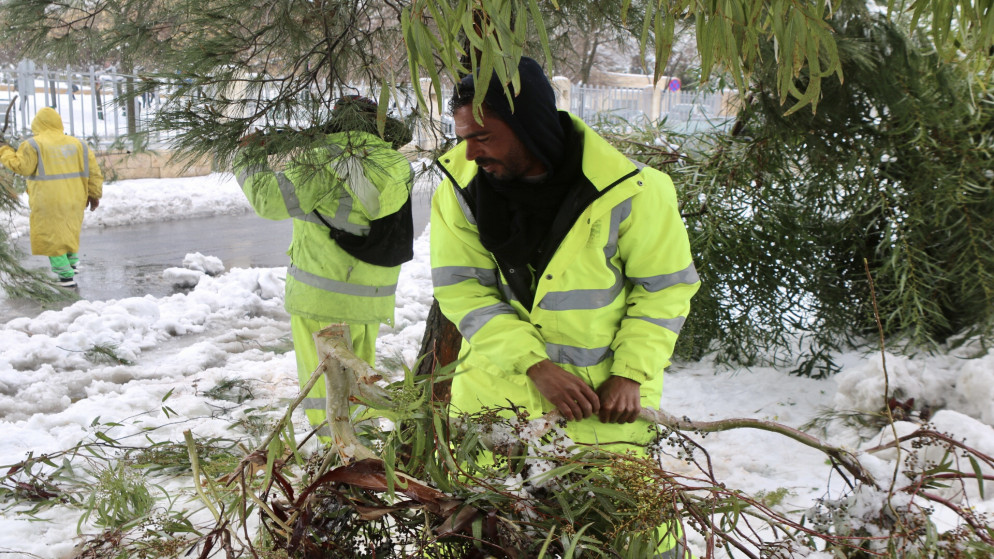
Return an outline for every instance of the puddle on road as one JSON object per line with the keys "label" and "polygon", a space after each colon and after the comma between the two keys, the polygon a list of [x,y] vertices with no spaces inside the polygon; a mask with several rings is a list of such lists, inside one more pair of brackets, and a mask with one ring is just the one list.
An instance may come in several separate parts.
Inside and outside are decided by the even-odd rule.
{"label": "puddle on road", "polygon": [[[89,300],[109,300],[148,295],[162,297],[184,291],[164,279],[161,274],[167,268],[182,267],[185,255],[195,253],[220,258],[226,268],[283,267],[290,263],[286,253],[292,233],[291,220],[273,221],[264,219],[250,213],[171,221],[160,221],[126,226],[83,229],[80,242],[81,264],[78,280],[80,297]],[[0,298],[0,325],[16,317],[34,317],[46,310],[57,310],[69,305],[72,301],[45,305],[25,300],[8,300]],[[414,221],[416,235],[425,230],[430,210],[430,198],[426,197],[415,202]],[[48,258],[41,256],[25,256],[23,263],[27,268],[48,270]],[[28,255],[28,240],[26,236],[17,240],[17,247]]]}
{"label": "puddle on road", "polygon": [[[83,230],[80,243],[81,263],[77,279],[79,298],[96,301],[112,300],[149,295],[163,297],[190,290],[176,287],[162,276],[166,268],[181,267],[186,254],[197,253],[220,258],[226,267],[273,267],[286,266],[290,260],[285,254],[293,228],[289,221],[268,221],[249,213],[247,214]],[[41,304],[35,301],[0,299],[0,325],[16,317],[35,317],[47,310],[58,310],[71,305],[74,301]],[[15,243],[25,255],[23,266],[48,272],[48,259],[43,256],[28,256],[28,239],[24,236]]]}

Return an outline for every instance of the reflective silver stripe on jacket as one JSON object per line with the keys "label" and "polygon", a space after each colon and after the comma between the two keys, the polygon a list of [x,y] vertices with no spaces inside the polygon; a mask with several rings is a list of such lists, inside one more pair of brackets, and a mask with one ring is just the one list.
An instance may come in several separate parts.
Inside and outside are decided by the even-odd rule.
{"label": "reflective silver stripe on jacket", "polygon": [[[605,289],[582,289],[559,292],[551,292],[544,296],[539,305],[541,309],[556,311],[579,310],[592,310],[602,308],[612,303],[623,290],[623,278],[621,272],[610,261],[616,255],[620,225],[631,213],[631,199],[627,199],[612,210],[609,238],[604,250],[606,265],[615,276],[615,284]],[[700,279],[692,262],[687,268],[678,272],[643,278],[628,278],[632,283],[643,286],[647,291],[656,292],[675,285],[696,283]],[[643,320],[678,334],[687,318],[684,317],[666,318],[630,317]]]}
{"label": "reflective silver stripe on jacket", "polygon": [[469,224],[477,227],[477,223],[474,215],[460,189],[453,184],[453,188],[455,192],[455,196],[459,205],[463,212],[464,216]]}
{"label": "reflective silver stripe on jacket", "polygon": [[324,411],[324,398],[304,398],[304,401],[302,402],[304,410],[319,410]]}
{"label": "reflective silver stripe on jacket", "polygon": [[674,547],[662,553],[653,556],[654,559],[692,559],[693,557],[682,544],[676,543]]}
{"label": "reflective silver stripe on jacket", "polygon": [[567,364],[582,367],[590,367],[595,366],[613,356],[613,352],[610,347],[592,348],[586,348],[549,343],[546,343],[546,351],[551,361],[560,364]]}
{"label": "reflective silver stripe on jacket", "polygon": [[694,264],[692,262],[688,267],[680,271],[671,273],[648,277],[639,278],[631,277],[627,278],[633,283],[641,286],[650,292],[657,292],[670,287],[681,284],[686,284],[690,285],[696,283],[700,280]]}
{"label": "reflective silver stripe on jacket", "polygon": [[299,198],[295,195],[295,186],[283,172],[274,173],[282,197],[286,208],[291,217],[299,218],[305,215],[300,206]]}
{"label": "reflective silver stripe on jacket", "polygon": [[83,176],[88,178],[90,174],[89,169],[89,149],[86,143],[81,141],[80,144],[82,148],[83,152]]}
{"label": "reflective silver stripe on jacket", "polygon": [[[353,200],[347,193],[344,197],[339,199],[339,205],[334,216],[330,217],[325,214],[320,214],[326,222],[336,229],[360,236],[366,236],[370,230],[370,226],[365,226],[354,224],[348,221],[348,217],[353,207]],[[301,220],[327,227],[315,214],[319,212],[314,212],[300,215],[295,217]]]}
{"label": "reflective silver stripe on jacket", "polygon": [[348,295],[367,297],[379,297],[394,296],[396,289],[396,284],[387,286],[369,286],[349,283],[322,277],[300,269],[294,265],[290,265],[287,273],[297,281],[309,286],[326,291]]}
{"label": "reflective silver stripe on jacket", "polygon": [[249,164],[235,171],[235,176],[236,180],[240,187],[244,187],[245,182],[251,177],[260,173],[270,171],[265,165],[259,164]]}
{"label": "reflective silver stripe on jacket", "polygon": [[474,279],[484,286],[491,286],[497,284],[497,279],[496,270],[492,269],[461,266],[446,266],[432,269],[432,283],[435,288],[451,286],[466,280]]}
{"label": "reflective silver stripe on jacket", "polygon": [[622,291],[624,284],[621,271],[610,262],[617,252],[620,224],[631,214],[632,202],[630,197],[613,208],[611,214],[609,238],[604,248],[604,253],[607,267],[615,277],[614,284],[605,289],[580,289],[568,291],[550,292],[543,297],[538,306],[544,310],[560,311],[577,310],[589,310],[602,308],[613,302]]}
{"label": "reflective silver stripe on jacket", "polygon": [[336,144],[329,144],[325,146],[326,151],[328,151],[331,159],[334,159],[340,156],[344,152],[344,148]]}
{"label": "reflective silver stripe on jacket", "polygon": [[516,301],[517,298],[510,286],[501,279],[498,286],[500,291],[504,298],[508,301]]}
{"label": "reflective silver stripe on jacket", "polygon": [[645,317],[624,317],[627,319],[636,319],[645,321],[671,331],[678,335],[687,317],[679,316],[674,318],[663,318],[661,319]]}
{"label": "reflective silver stripe on jacket", "polygon": [[[89,178],[89,155],[87,146],[82,141],[80,143],[83,149],[83,169],[81,172],[52,175],[47,174],[44,167],[44,161],[40,147],[34,138],[29,138],[27,141],[34,149],[37,155],[38,162],[35,176],[29,177],[29,180],[38,181],[50,181],[77,178]],[[75,155],[76,147],[66,143],[66,147],[71,147],[74,153],[66,156]]]}
{"label": "reflective silver stripe on jacket", "polygon": [[509,314],[517,316],[516,311],[509,305],[503,302],[499,302],[492,305],[475,309],[469,312],[460,322],[458,326],[459,331],[468,341],[488,322],[496,316],[503,314]]}
{"label": "reflective silver stripe on jacket", "polygon": [[[287,211],[290,216],[296,219],[320,225],[324,228],[325,224],[313,213],[306,213],[301,209],[299,200],[295,192],[295,186],[283,172],[273,172]],[[333,217],[321,214],[324,219],[335,228],[355,235],[364,236],[368,234],[370,227],[349,223],[348,218],[353,206],[352,197],[343,192],[344,196],[339,201],[339,205]],[[235,173],[237,181],[240,187],[251,177],[259,173],[272,171],[263,165],[254,165]]]}
{"label": "reflective silver stripe on jacket", "polygon": [[325,411],[326,407],[326,397],[307,397],[303,399],[302,405],[303,409],[308,410],[318,410]]}

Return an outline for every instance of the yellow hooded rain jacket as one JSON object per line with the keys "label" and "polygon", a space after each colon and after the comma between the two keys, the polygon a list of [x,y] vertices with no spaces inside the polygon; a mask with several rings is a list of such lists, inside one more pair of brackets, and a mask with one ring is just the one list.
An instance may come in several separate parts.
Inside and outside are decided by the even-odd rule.
{"label": "yellow hooded rain jacket", "polygon": [[30,211],[30,236],[32,255],[57,256],[78,252],[80,231],[88,198],[100,199],[102,195],[103,176],[92,149],[83,142],[65,134],[61,117],[54,109],[46,107],[38,112],[31,125],[33,136],[21,142],[16,151],[9,146],[0,146],[0,162],[11,171],[26,177]]}

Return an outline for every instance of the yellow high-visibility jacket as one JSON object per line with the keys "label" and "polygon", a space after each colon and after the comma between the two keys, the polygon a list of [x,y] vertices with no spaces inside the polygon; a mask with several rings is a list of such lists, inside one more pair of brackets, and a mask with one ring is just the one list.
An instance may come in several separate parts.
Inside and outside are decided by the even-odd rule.
{"label": "yellow high-visibility jacket", "polygon": [[31,124],[33,136],[21,142],[16,151],[9,146],[0,146],[0,162],[11,171],[26,177],[30,212],[30,236],[32,255],[57,256],[78,252],[80,231],[88,198],[100,199],[102,195],[103,176],[93,151],[86,143],[65,134],[61,117],[54,109],[47,107],[40,109]]}
{"label": "yellow high-visibility jacket", "polygon": [[383,267],[367,263],[349,254],[329,237],[329,229],[315,213],[320,213],[324,220],[339,230],[362,236],[368,233],[371,221],[393,214],[403,207],[411,193],[413,174],[410,162],[387,142],[372,134],[353,131],[327,135],[324,143],[292,161],[283,172],[274,172],[262,161],[254,161],[243,153],[237,157],[234,166],[236,177],[250,203],[260,217],[273,220],[293,218],[293,232],[288,254],[292,263],[288,268],[284,307],[289,313],[322,322],[345,322],[357,324],[393,323],[396,289],[400,266]]}
{"label": "yellow high-visibility jacket", "polygon": [[[487,407],[506,407],[510,401],[537,416],[554,409],[525,374],[529,367],[547,358],[586,381],[595,390],[612,374],[641,382],[641,406],[659,409],[665,368],[700,282],[691,255],[687,231],[679,213],[674,185],[666,174],[630,161],[575,116],[572,121],[583,140],[582,172],[601,194],[574,223],[534,286],[534,305],[527,309],[514,297],[491,254],[481,245],[478,229],[463,192],[477,174],[477,165],[465,159],[465,144],[460,144],[437,160],[447,178],[438,187],[432,201],[431,228],[431,264],[435,296],[444,315],[456,325],[463,337],[458,374],[453,380],[451,406],[467,414]],[[645,421],[628,424],[603,424],[595,416],[568,424],[567,431],[575,441],[589,443],[627,442],[642,445],[655,434]]]}

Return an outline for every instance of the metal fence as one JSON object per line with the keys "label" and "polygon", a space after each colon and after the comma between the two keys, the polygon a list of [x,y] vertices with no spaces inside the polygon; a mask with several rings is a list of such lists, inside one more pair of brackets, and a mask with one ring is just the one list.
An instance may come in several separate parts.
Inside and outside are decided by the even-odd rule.
{"label": "metal fence", "polygon": [[[93,67],[86,70],[68,68],[58,69],[23,61],[15,67],[0,67],[0,113],[6,114],[11,101],[15,103],[14,109],[9,112],[8,134],[30,135],[30,122],[40,108],[47,106],[58,111],[63,120],[65,132],[70,135],[85,139],[96,147],[107,146],[129,134],[128,107],[122,102],[127,86],[137,78],[110,70],[99,70]],[[160,103],[159,95],[146,94],[134,101],[135,113],[130,132],[147,133],[149,119]],[[151,144],[162,138],[150,138]]]}
{"label": "metal fence", "polygon": [[[66,133],[86,140],[98,148],[110,146],[132,132],[145,134],[150,147],[160,145],[168,138],[158,133],[151,133],[149,123],[168,91],[142,95],[133,102],[135,114],[129,126],[128,109],[123,102],[129,85],[139,78],[109,70],[56,69],[24,61],[14,67],[0,68],[0,115],[4,114],[12,100],[17,99],[14,110],[10,111],[8,134],[30,135],[30,121],[40,108],[48,106],[57,110],[63,118]],[[683,132],[726,127],[733,117],[726,101],[728,96],[720,93],[703,94],[693,91],[671,91],[663,88],[599,86],[570,84],[559,91],[559,104],[587,122],[597,121],[623,127],[661,122],[669,128]],[[431,126],[419,126],[414,141],[428,148],[440,138],[452,138],[452,118],[444,114]],[[563,85],[565,78],[557,78],[559,85]]]}
{"label": "metal fence", "polygon": [[588,122],[595,120],[611,122],[624,127],[639,125],[663,123],[667,128],[682,132],[692,132],[710,128],[722,129],[730,123],[734,116],[731,106],[728,102],[729,94],[718,92],[702,92],[691,90],[676,90],[647,87],[628,87],[585,85],[572,85],[570,93],[570,111]]}
{"label": "metal fence", "polygon": [[[678,133],[689,134],[700,132],[728,130],[735,118],[735,92],[704,92],[693,90],[672,90],[662,88],[609,86],[570,84],[563,78],[556,78],[557,104],[587,122],[609,127],[623,132],[632,130],[635,126],[658,125]],[[431,146],[442,138],[452,139],[454,135],[452,118],[447,113],[435,117],[435,122],[430,126],[420,126],[415,129],[415,145]],[[442,93],[447,100],[451,89],[442,87]],[[436,103],[432,98],[433,111],[437,110]],[[426,84],[421,85],[427,91]]]}

